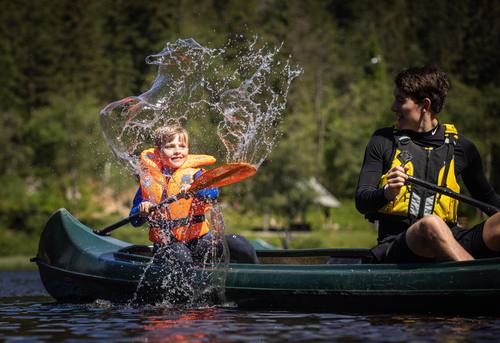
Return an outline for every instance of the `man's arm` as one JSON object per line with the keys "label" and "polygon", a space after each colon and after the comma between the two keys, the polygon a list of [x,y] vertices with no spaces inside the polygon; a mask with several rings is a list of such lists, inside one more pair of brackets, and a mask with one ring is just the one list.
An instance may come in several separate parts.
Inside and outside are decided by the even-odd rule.
{"label": "man's arm", "polygon": [[359,176],[358,184],[355,197],[356,203],[356,208],[363,214],[375,212],[387,204],[388,200],[384,194],[384,189],[378,189],[380,178],[384,171],[384,156],[390,156],[392,153],[392,143],[389,137],[387,137],[382,129],[376,132],[371,138],[366,148],[363,162]]}
{"label": "man's arm", "polygon": [[[495,192],[495,191],[488,181],[486,177],[483,169],[481,157],[475,145],[471,142],[463,138],[464,155],[467,162],[466,166],[462,172],[462,178],[466,187],[474,198],[492,205],[496,207],[500,207],[500,195]],[[488,215],[492,215],[494,213],[487,213]]]}

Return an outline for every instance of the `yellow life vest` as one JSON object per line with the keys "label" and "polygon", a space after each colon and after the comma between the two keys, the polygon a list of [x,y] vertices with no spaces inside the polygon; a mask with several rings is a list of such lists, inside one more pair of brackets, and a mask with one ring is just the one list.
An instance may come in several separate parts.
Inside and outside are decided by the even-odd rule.
{"label": "yellow life vest", "polygon": [[[436,148],[429,147],[425,148],[417,145],[407,136],[396,131],[394,135],[395,141],[395,152],[390,169],[396,166],[405,165],[409,167],[407,174],[449,189],[457,193],[461,191],[455,176],[454,148],[458,137],[458,132],[454,125],[448,124],[443,124],[445,129],[445,140],[444,144]],[[379,213],[408,217],[412,222],[426,215],[435,214],[448,223],[454,225],[457,221],[458,200],[439,194],[417,185],[407,185],[402,187],[395,199],[379,210]],[[379,188],[383,188],[387,183],[387,173],[382,175],[379,184]],[[409,155],[411,159],[407,160]]]}
{"label": "yellow life vest", "polygon": [[[143,151],[140,157],[141,168],[140,177],[140,184],[143,199],[150,201],[154,204],[157,204],[168,197],[176,195],[180,192],[182,186],[186,184],[191,184],[196,173],[201,170],[201,166],[214,164],[217,160],[213,157],[208,155],[189,155],[183,165],[176,170],[170,175],[164,173],[164,167],[162,164],[159,150],[155,148],[151,148]],[[205,235],[209,230],[209,224],[204,214],[209,210],[209,206],[204,202],[195,198],[189,198],[187,199],[180,199],[162,208],[162,215],[163,219],[156,224],[151,225],[149,233],[149,239],[153,242],[163,244],[168,242],[168,230],[178,241],[187,241]]]}

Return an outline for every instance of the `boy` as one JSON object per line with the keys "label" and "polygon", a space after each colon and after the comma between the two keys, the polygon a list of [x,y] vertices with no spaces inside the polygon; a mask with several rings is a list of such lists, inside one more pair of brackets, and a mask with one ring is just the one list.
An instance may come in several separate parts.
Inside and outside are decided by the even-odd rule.
{"label": "boy", "polygon": [[188,190],[193,180],[201,175],[203,171],[200,167],[216,163],[215,157],[205,155],[189,155],[188,132],[180,126],[166,126],[158,129],[154,132],[154,148],[144,150],[140,156],[140,187],[136,194],[130,214],[140,213],[141,215],[131,222],[133,226],[141,226],[149,215],[149,238],[153,243],[155,252],[165,246],[175,246],[175,250],[190,263],[191,257],[203,258],[204,250],[210,246],[211,240],[208,221],[205,217],[205,213],[209,210],[209,201],[216,199],[219,193],[218,188],[199,191],[193,198],[181,199],[151,213],[151,207],[168,197]]}
{"label": "boy", "polygon": [[[209,223],[204,214],[210,210],[210,201],[215,200],[219,194],[219,190],[215,188],[198,191],[193,198],[182,198],[151,213],[151,207],[168,197],[189,190],[191,183],[203,173],[202,167],[216,163],[215,157],[207,155],[189,155],[189,144],[187,131],[180,126],[167,126],[157,129],[154,133],[154,148],[144,150],[140,157],[140,187],[136,194],[130,214],[140,213],[141,215],[131,222],[133,226],[141,226],[148,219],[150,225],[149,236],[154,245],[154,252],[166,248],[176,254],[177,258],[191,263],[192,259],[202,260],[213,246]],[[255,251],[243,237],[232,235],[227,237],[230,250],[235,256],[243,255],[244,259],[256,263],[256,256]],[[222,250],[219,245],[217,250]]]}

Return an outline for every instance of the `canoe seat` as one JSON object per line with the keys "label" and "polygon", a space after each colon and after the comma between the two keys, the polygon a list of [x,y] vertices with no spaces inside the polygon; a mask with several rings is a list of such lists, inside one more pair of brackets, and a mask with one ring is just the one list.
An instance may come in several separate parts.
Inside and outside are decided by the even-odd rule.
{"label": "canoe seat", "polygon": [[362,264],[371,262],[371,255],[368,249],[306,249],[286,250],[278,249],[270,250],[258,250],[257,255],[261,263],[268,264],[352,264]]}
{"label": "canoe seat", "polygon": [[129,254],[146,256],[150,257],[153,255],[152,252],[152,248],[151,246],[143,245],[132,245],[121,249],[116,252],[120,253]]}
{"label": "canoe seat", "polygon": [[343,256],[339,257],[335,256],[331,256],[327,261],[326,263],[329,264],[363,264],[365,260],[364,259],[363,257],[349,257]]}

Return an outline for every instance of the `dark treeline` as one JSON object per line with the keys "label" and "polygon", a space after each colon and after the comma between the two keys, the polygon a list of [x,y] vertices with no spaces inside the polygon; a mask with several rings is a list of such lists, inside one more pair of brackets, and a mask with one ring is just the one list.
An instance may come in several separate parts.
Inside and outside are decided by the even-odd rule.
{"label": "dark treeline", "polygon": [[242,34],[248,36],[258,35],[263,42],[277,45],[284,41],[283,56],[292,55],[293,63],[303,67],[304,74],[293,83],[282,125],[280,142],[254,178],[225,192],[225,201],[237,198],[242,210],[262,212],[267,209],[293,217],[310,202],[300,183],[314,175],[337,196],[352,198],[365,145],[376,126],[391,125],[394,118],[390,111],[393,77],[401,68],[434,63],[451,75],[453,87],[441,121],[456,123],[459,129],[476,142],[484,157],[484,167],[496,189],[500,190],[500,144],[498,126],[500,115],[500,2],[492,0],[435,0],[409,1],[328,0],[206,1],[184,0],[146,1],[3,0],[0,13],[0,144],[0,231],[19,230],[30,233],[38,231],[50,213],[60,207],[67,207],[85,221],[92,221],[100,211],[102,203],[93,198],[107,186],[115,189],[122,182],[133,184],[133,178],[125,173],[117,173],[117,165],[109,166],[110,154],[99,129],[99,110],[109,102],[131,95],[137,95],[149,88],[156,70],[144,62],[145,56],[161,50],[168,41],[191,37],[207,47],[222,47],[229,39]]}

